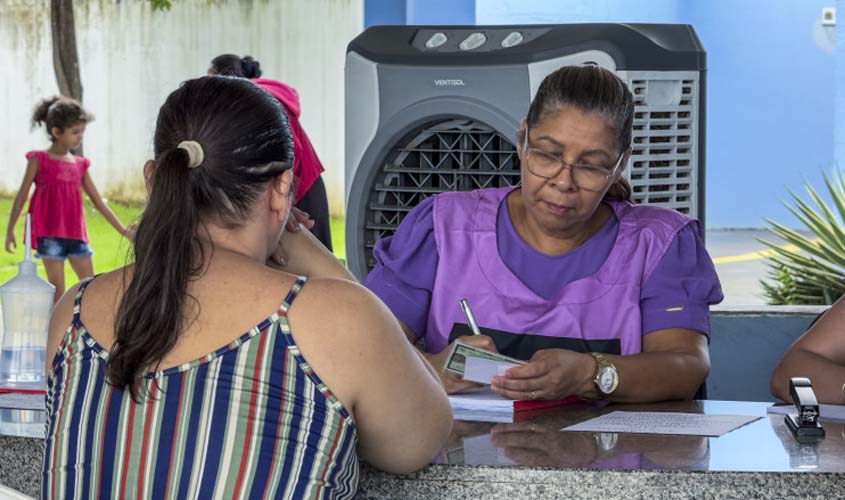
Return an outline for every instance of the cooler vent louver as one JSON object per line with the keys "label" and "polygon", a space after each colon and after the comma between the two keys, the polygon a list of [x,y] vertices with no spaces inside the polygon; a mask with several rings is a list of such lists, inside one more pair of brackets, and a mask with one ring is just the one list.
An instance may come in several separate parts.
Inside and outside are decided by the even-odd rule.
{"label": "cooler vent louver", "polygon": [[[685,214],[695,215],[698,201],[695,146],[696,130],[695,115],[698,108],[698,90],[697,81],[693,79],[632,79],[629,84],[635,98],[635,109],[632,156],[628,168],[628,175],[632,185],[634,202],[673,208]],[[653,91],[650,87],[661,86],[659,90]],[[656,94],[652,101],[652,92]],[[672,78],[671,74],[665,78]]]}
{"label": "cooler vent louver", "polygon": [[433,124],[414,134],[389,153],[377,176],[368,202],[369,216],[365,226],[365,243],[368,268],[373,267],[372,248],[377,240],[392,235],[405,215],[422,200],[434,194],[450,191],[464,191],[493,187],[514,186],[519,183],[519,161],[515,147],[509,140],[482,123],[469,119],[453,119]]}

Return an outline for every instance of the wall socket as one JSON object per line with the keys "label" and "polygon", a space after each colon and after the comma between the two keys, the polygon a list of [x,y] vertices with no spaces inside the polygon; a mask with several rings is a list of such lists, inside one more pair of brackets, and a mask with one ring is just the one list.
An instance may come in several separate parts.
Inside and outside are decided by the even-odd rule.
{"label": "wall socket", "polygon": [[822,26],[836,26],[836,7],[825,7],[822,11]]}

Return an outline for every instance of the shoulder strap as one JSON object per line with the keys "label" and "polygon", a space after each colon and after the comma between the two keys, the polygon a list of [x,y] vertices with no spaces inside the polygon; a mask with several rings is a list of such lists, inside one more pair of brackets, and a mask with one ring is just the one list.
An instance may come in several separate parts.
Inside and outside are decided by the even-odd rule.
{"label": "shoulder strap", "polygon": [[81,325],[80,313],[82,297],[84,292],[86,288],[94,278],[90,277],[85,279],[81,282],[74,300],[73,315],[73,323],[75,327],[80,327]]}
{"label": "shoulder strap", "polygon": [[279,309],[279,316],[285,316],[287,312],[293,303],[298,294],[306,282],[308,278],[304,276],[299,276],[289,291]]}

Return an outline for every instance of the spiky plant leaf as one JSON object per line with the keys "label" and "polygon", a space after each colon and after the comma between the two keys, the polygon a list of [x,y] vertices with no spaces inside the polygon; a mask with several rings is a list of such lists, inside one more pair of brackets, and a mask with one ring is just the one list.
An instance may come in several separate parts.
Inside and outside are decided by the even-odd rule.
{"label": "spiky plant leaf", "polygon": [[766,255],[770,268],[766,279],[760,282],[764,295],[770,304],[830,304],[845,292],[845,212],[845,176],[837,169],[830,176],[823,174],[824,182],[832,201],[832,206],[825,202],[813,186],[805,182],[804,187],[809,199],[805,200],[790,190],[791,204],[785,203],[786,207],[803,225],[810,236],[771,220],[767,220],[770,232],[791,245],[786,247],[760,239],[768,248]]}

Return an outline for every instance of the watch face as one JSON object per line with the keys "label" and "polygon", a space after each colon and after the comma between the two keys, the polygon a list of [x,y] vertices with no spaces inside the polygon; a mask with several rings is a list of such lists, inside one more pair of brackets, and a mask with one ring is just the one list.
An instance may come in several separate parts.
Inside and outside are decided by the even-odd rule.
{"label": "watch face", "polygon": [[615,370],[609,367],[605,367],[600,371],[598,379],[598,384],[599,388],[603,393],[608,394],[612,392],[615,388],[617,381],[617,374]]}

